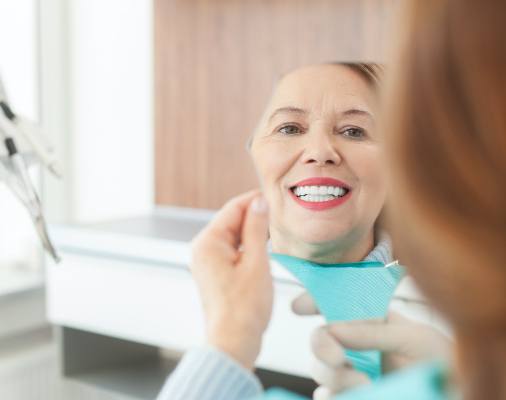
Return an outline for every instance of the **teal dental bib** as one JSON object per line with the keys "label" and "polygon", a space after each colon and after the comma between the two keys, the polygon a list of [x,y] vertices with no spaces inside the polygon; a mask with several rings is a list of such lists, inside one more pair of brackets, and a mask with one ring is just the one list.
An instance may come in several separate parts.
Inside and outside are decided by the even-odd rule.
{"label": "teal dental bib", "polygon": [[[328,322],[382,318],[386,316],[389,304],[394,291],[403,274],[403,268],[399,266],[385,267],[384,263],[373,261],[339,264],[319,264],[294,257],[280,254],[271,254],[271,258],[289,271],[306,289],[313,298],[320,312]],[[346,355],[348,359],[356,369],[365,373],[373,380],[381,376],[381,356],[379,351],[360,351],[346,350]]]}
{"label": "teal dental bib", "polygon": [[[393,400],[397,399],[422,400],[447,400],[451,398],[457,398],[457,396],[448,395],[447,391],[448,371],[448,367],[443,363],[439,361],[419,364],[393,373],[386,376],[382,379],[370,385],[363,385],[334,396],[332,400]],[[268,390],[265,394],[254,400],[310,400],[305,397],[279,388],[273,388]]]}

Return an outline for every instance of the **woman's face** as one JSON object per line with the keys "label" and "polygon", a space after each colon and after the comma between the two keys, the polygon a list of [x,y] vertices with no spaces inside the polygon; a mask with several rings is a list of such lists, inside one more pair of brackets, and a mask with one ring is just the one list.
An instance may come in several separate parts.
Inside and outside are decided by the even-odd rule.
{"label": "woman's face", "polygon": [[271,217],[271,235],[310,244],[318,244],[349,240],[350,244],[373,233],[374,224],[385,201],[385,185],[382,166],[380,160],[380,147],[375,124],[376,100],[373,90],[360,75],[347,67],[332,65],[319,65],[302,68],[286,75],[279,83],[251,144],[252,156],[270,207]]}

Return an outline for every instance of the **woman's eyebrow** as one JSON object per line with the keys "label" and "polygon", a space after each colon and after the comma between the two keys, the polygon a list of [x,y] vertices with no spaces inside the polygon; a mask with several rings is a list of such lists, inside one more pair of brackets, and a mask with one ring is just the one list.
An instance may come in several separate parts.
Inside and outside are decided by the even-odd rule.
{"label": "woman's eyebrow", "polygon": [[304,115],[308,114],[308,111],[297,107],[292,107],[288,106],[290,107],[282,107],[277,109],[273,112],[269,118],[269,122],[270,121],[277,115],[281,113],[294,113],[302,115]]}
{"label": "woman's eyebrow", "polygon": [[340,112],[339,113],[340,116],[352,116],[356,115],[361,116],[366,116],[371,118],[372,119],[374,118],[372,114],[368,111],[361,109],[353,108],[351,109],[350,109]]}

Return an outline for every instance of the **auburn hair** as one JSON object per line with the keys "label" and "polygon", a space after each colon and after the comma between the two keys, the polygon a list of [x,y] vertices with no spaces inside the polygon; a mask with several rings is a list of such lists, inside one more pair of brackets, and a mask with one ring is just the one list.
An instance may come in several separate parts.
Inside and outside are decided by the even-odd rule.
{"label": "auburn hair", "polygon": [[506,2],[502,0],[425,0],[410,1],[401,20],[400,42],[388,72],[382,126],[385,138],[390,187],[387,212],[390,229],[398,255],[434,304],[440,308],[455,328],[465,397],[471,399],[506,399],[506,238],[506,22]]}

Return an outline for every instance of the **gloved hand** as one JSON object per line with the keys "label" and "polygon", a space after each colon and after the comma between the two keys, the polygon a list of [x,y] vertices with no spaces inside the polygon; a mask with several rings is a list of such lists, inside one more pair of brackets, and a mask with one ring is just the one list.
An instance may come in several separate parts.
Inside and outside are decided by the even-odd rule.
{"label": "gloved hand", "polygon": [[[423,360],[448,356],[451,343],[449,339],[437,330],[426,324],[418,323],[390,311],[386,320],[374,320],[339,322],[332,323],[315,330],[312,337],[312,349],[316,357],[315,364],[312,369],[313,379],[321,386],[316,389],[313,396],[314,400],[326,400],[331,398],[337,393],[355,386],[369,382],[369,378],[364,374],[355,370],[346,359],[344,349],[363,350],[380,350],[383,354],[383,368],[384,372],[400,369]],[[306,292],[292,303],[293,311],[300,315],[308,315],[317,314],[318,310],[310,296]]]}
{"label": "gloved hand", "polygon": [[270,320],[273,302],[273,284],[266,247],[268,232],[268,216],[267,203],[257,190],[237,197],[227,203],[210,223],[192,242],[192,259],[191,270],[200,292],[207,324],[207,341],[236,360],[247,368],[252,368],[260,350],[262,336]]}

